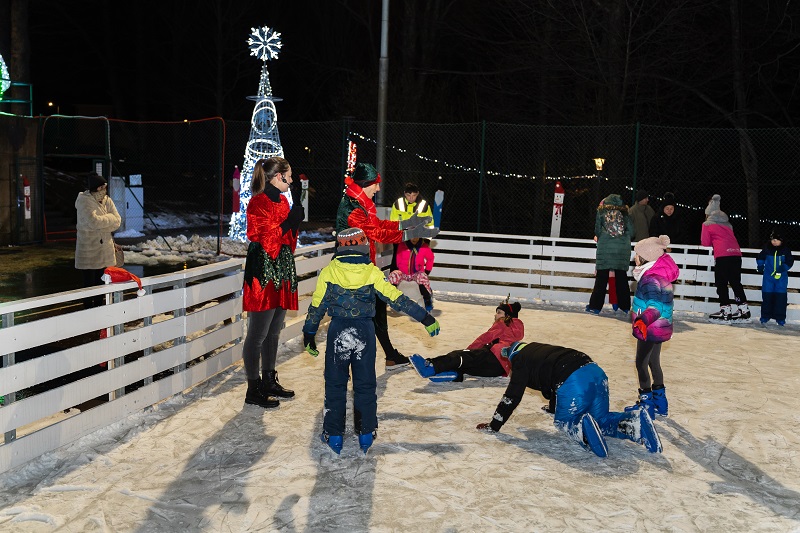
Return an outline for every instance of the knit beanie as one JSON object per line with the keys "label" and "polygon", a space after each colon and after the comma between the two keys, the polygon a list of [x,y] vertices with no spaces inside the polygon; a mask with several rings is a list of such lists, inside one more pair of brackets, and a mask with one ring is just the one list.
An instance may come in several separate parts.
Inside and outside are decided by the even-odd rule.
{"label": "knit beanie", "polygon": [[670,238],[666,235],[660,235],[662,236],[648,238],[638,241],[634,247],[634,250],[637,255],[647,262],[655,261],[664,254],[670,243]]}
{"label": "knit beanie", "polygon": [[363,163],[357,163],[351,177],[352,181],[354,182],[362,188],[367,187],[375,183],[381,183],[381,177],[375,167],[369,164]]}
{"label": "knit beanie", "polygon": [[95,173],[90,173],[88,176],[88,189],[90,192],[94,192],[104,185],[107,185],[107,181],[101,176]]}
{"label": "knit beanie", "polygon": [[635,196],[636,202],[642,201],[643,200],[649,196],[648,192],[647,191],[643,189],[639,189],[636,194]]}
{"label": "knit beanie", "polygon": [[501,356],[508,359],[510,361],[514,359],[512,358],[528,344],[523,341],[516,341],[509,346],[501,349]]}
{"label": "knit beanie", "polygon": [[676,205],[675,197],[673,193],[671,192],[666,192],[663,199],[662,204],[662,209],[667,206],[671,206],[675,207]]}
{"label": "knit beanie", "polygon": [[705,215],[711,215],[712,212],[721,210],[721,196],[718,194],[714,194],[708,204],[705,210]]}
{"label": "knit beanie", "polygon": [[337,245],[338,243],[337,253],[348,250],[366,254],[369,254],[369,242],[363,230],[359,228],[347,228],[337,234]]}
{"label": "knit beanie", "polygon": [[504,302],[497,306],[496,310],[502,311],[507,315],[512,318],[518,318],[518,314],[521,309],[521,304],[518,302],[510,303]]}
{"label": "knit beanie", "polygon": [[771,230],[769,237],[770,240],[780,240],[784,245],[784,239],[782,235],[782,233],[779,229],[779,228],[776,227]]}

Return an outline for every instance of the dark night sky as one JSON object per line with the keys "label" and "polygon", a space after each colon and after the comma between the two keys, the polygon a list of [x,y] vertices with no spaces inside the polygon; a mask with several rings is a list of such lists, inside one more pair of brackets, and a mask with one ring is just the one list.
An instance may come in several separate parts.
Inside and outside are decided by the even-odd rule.
{"label": "dark night sky", "polygon": [[[731,3],[714,0],[687,0],[678,4],[646,1],[608,4],[557,2],[542,0],[392,0],[390,19],[389,121],[449,123],[487,121],[550,125],[649,124],[730,127],[734,109],[753,127],[794,126],[800,111],[800,33],[792,22],[800,15],[800,5],[740,1],[738,55],[733,52]],[[36,113],[49,113],[46,103],[54,100],[65,115],[81,112],[134,120],[183,120],[221,115],[228,120],[248,120],[253,104],[245,98],[257,91],[261,61],[249,55],[246,43],[251,27],[267,25],[282,33],[284,47],[278,60],[268,63],[274,95],[284,98],[277,109],[281,121],[336,120],[346,115],[369,121],[376,118],[381,9],[379,0],[143,0],[135,2],[32,0],[30,4],[31,73]]]}
{"label": "dark night sky", "polygon": [[[225,119],[248,120],[253,105],[245,97],[256,93],[262,62],[249,54],[246,43],[251,27],[267,25],[282,33],[283,47],[279,58],[268,63],[274,94],[285,99],[278,108],[282,120],[315,120],[336,117],[330,95],[338,79],[362,67],[377,68],[378,54],[371,58],[368,50],[342,37],[340,28],[358,29],[362,22],[354,14],[345,12],[334,2],[263,2],[244,0],[239,2],[177,1],[107,2],[103,1],[63,2],[43,0],[30,2],[31,72],[35,102],[34,113],[50,114],[47,101],[57,102],[63,115],[93,110],[79,105],[114,106],[96,112],[124,119],[165,120],[216,116],[215,60],[218,49],[225,65],[224,108]],[[376,5],[365,11],[379,22],[380,2],[371,2]],[[318,52],[324,47],[324,57]]]}

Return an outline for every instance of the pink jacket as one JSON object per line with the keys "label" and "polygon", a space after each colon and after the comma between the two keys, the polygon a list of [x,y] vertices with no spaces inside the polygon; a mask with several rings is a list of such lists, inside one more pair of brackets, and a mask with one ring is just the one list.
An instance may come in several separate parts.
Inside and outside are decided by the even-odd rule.
{"label": "pink jacket", "polygon": [[397,256],[396,260],[398,268],[403,274],[412,275],[417,272],[422,271],[428,272],[432,270],[434,263],[434,255],[430,247],[423,240],[419,240],[416,246],[412,245],[409,241],[405,241],[398,244]]}
{"label": "pink jacket", "polygon": [[732,229],[729,225],[705,222],[702,226],[701,235],[701,246],[713,247],[713,254],[715,258],[730,256],[742,256],[741,249]]}
{"label": "pink jacket", "polygon": [[490,349],[504,369],[504,376],[507,376],[511,369],[511,364],[509,360],[501,357],[500,353],[502,348],[509,346],[514,342],[523,340],[524,334],[524,325],[522,321],[516,318],[512,318],[511,324],[507,326],[502,320],[495,322],[488,331],[481,335],[466,348],[470,350],[474,350],[491,343],[496,339],[500,339],[497,343],[492,345]]}

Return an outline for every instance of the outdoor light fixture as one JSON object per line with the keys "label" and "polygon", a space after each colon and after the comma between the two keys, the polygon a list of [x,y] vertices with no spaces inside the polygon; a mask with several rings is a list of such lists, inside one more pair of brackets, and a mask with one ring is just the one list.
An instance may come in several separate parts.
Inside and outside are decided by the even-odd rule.
{"label": "outdoor light fixture", "polygon": [[603,170],[603,165],[606,159],[602,158],[594,158],[595,166],[596,166],[596,170],[601,171]]}

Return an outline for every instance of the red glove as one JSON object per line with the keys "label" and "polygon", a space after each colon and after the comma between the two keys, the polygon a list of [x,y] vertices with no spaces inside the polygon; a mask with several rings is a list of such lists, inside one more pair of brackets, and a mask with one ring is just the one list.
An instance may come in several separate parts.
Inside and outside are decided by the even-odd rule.
{"label": "red glove", "polygon": [[640,319],[638,319],[633,323],[633,327],[637,329],[641,332],[642,338],[644,340],[646,340],[647,336],[647,327],[644,322]]}

